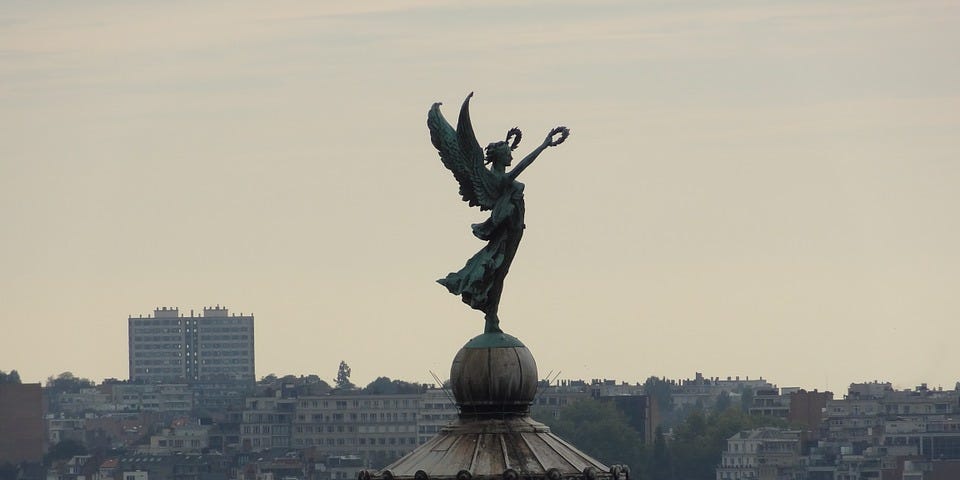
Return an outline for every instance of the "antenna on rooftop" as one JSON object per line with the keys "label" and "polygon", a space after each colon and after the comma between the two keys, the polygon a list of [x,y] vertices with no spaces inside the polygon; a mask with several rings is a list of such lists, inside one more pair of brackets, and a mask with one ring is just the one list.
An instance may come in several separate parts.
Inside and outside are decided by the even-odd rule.
{"label": "antenna on rooftop", "polygon": [[[546,376],[543,380],[546,381],[546,386],[548,387],[558,378],[562,371],[558,371],[554,376],[552,369]],[[538,382],[536,392],[532,403],[535,405],[540,397],[541,393],[543,390],[541,382]]]}
{"label": "antenna on rooftop", "polygon": [[446,387],[444,387],[443,383],[440,379],[432,370],[428,370],[428,371],[440,387],[448,399],[452,404],[456,405],[456,402],[451,393]]}

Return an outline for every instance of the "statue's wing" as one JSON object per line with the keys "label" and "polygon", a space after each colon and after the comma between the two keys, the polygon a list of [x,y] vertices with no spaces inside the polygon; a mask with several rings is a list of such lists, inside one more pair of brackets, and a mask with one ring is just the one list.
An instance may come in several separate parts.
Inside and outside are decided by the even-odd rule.
{"label": "statue's wing", "polygon": [[464,200],[471,206],[480,206],[482,211],[493,208],[496,198],[497,179],[484,165],[483,151],[476,139],[469,116],[468,108],[472,92],[463,103],[456,131],[445,119],[439,109],[441,103],[435,103],[429,111],[427,124],[431,134],[431,141],[438,151],[443,163],[454,175],[460,186],[459,192]]}

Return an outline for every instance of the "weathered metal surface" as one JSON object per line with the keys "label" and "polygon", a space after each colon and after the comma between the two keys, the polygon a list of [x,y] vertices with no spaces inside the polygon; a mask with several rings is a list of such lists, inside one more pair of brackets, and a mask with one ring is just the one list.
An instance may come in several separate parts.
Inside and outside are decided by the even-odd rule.
{"label": "weathered metal surface", "polygon": [[517,338],[502,332],[496,332],[494,333],[484,333],[473,338],[465,344],[463,348],[484,348],[507,347],[521,347],[525,345]]}
{"label": "weathered metal surface", "polygon": [[553,434],[547,426],[529,417],[529,407],[535,397],[537,382],[536,362],[526,346],[490,346],[484,341],[471,341],[457,353],[451,368],[451,386],[460,412],[459,419],[446,426],[431,440],[379,472],[361,472],[358,480],[585,480],[628,480],[628,475],[618,466],[609,468]]}
{"label": "weathered metal surface", "polygon": [[560,478],[582,477],[587,469],[594,469],[597,479],[609,478],[611,469],[577,449],[550,432],[549,428],[527,416],[504,419],[478,419],[457,421],[446,427],[433,439],[405,457],[373,475],[374,478],[394,477],[398,479],[414,477],[419,470],[426,473],[429,479],[454,478],[463,471],[469,472],[471,478],[503,478],[505,472],[512,469],[522,478],[546,478],[551,470],[556,470],[551,474]]}
{"label": "weathered metal surface", "polygon": [[450,378],[452,391],[463,414],[494,414],[526,412],[535,397],[537,382],[537,367],[532,355],[525,346],[502,348],[462,348],[457,354],[452,364]]}

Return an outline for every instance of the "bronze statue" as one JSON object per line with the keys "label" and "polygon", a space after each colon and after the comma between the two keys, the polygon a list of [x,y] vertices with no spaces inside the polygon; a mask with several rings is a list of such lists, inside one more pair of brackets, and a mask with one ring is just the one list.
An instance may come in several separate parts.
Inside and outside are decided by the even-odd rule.
{"label": "bronze statue", "polygon": [[502,332],[499,327],[498,306],[503,287],[503,282],[519,245],[524,229],[524,215],[523,184],[515,180],[546,148],[561,144],[569,136],[569,129],[562,126],[552,129],[542,144],[521,160],[519,164],[507,173],[506,168],[512,161],[511,151],[517,148],[523,134],[516,127],[508,132],[505,140],[491,143],[486,147],[486,157],[475,136],[468,112],[471,93],[463,102],[456,131],[445,119],[439,109],[440,103],[434,103],[428,114],[428,124],[432,142],[439,152],[442,162],[454,175],[459,184],[461,197],[471,206],[479,206],[482,211],[491,210],[490,217],[482,223],[472,225],[473,235],[488,242],[486,246],[470,258],[463,268],[437,281],[455,295],[461,295],[463,302],[485,313],[485,334]]}

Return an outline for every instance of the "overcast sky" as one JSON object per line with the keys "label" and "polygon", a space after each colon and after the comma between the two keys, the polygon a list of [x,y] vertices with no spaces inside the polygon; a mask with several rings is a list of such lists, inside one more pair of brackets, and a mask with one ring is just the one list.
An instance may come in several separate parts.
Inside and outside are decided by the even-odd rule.
{"label": "overcast sky", "polygon": [[779,385],[844,391],[851,381],[886,380],[903,389],[923,382],[951,389],[960,378],[960,48],[960,4],[954,1],[507,2],[381,1],[362,2],[6,1],[0,19],[0,370],[17,369],[27,383],[66,371],[91,379],[127,378],[127,317],[150,314],[157,307],[179,307],[183,313],[218,304],[256,317],[256,374],[317,374],[332,381],[342,359],[352,366],[354,382],[363,385],[379,376],[432,383],[430,371],[445,379],[455,351],[483,328],[482,316],[435,283],[483,246],[469,231],[484,215],[459,200],[456,182],[435,155],[424,120],[436,100],[453,122],[462,99],[473,90],[472,119],[481,143],[501,139],[513,125],[524,130],[523,156],[556,124],[572,128],[567,142],[546,152],[519,178],[526,184],[527,230],[506,283],[500,310],[503,328],[528,344],[543,376],[643,381],[647,376],[762,376]]}

